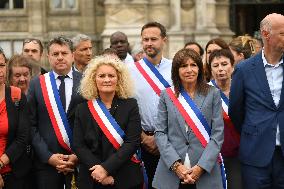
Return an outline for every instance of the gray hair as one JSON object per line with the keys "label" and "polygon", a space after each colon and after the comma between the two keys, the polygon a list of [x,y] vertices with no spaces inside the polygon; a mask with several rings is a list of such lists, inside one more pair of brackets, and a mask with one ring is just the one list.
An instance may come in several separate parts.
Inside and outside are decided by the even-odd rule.
{"label": "gray hair", "polygon": [[92,41],[90,37],[84,34],[77,34],[76,36],[72,38],[73,46],[73,50],[75,51],[77,46],[78,46],[80,42],[85,41],[89,41],[87,40]]}
{"label": "gray hair", "polygon": [[264,30],[269,32],[270,33],[272,29],[271,22],[270,23],[269,19],[265,18],[260,22],[260,31],[263,31]]}

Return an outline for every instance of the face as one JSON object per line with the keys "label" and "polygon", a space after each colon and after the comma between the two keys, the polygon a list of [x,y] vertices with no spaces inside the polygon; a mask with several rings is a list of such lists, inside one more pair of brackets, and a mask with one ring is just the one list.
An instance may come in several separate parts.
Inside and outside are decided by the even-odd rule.
{"label": "face", "polygon": [[31,78],[31,74],[29,69],[28,67],[20,66],[14,66],[16,67],[12,67],[11,83],[12,85],[20,88],[23,92],[27,92]]}
{"label": "face", "polygon": [[109,46],[117,51],[117,53],[118,57],[122,60],[124,60],[126,58],[128,50],[129,50],[129,44],[126,36],[120,33],[115,33],[117,34],[114,34],[110,40],[111,44],[111,46]]}
{"label": "face", "polygon": [[72,64],[74,60],[73,55],[69,47],[66,45],[52,44],[50,47],[48,55],[48,59],[52,69],[58,74],[60,75],[64,75],[68,74],[71,69]]}
{"label": "face", "polygon": [[217,57],[213,58],[212,62],[211,63],[211,67],[213,78],[216,80],[222,81],[225,80],[230,80],[234,69],[230,62],[230,59],[226,57],[222,56],[221,57]]}
{"label": "face", "polygon": [[189,85],[196,84],[199,71],[198,65],[193,61],[194,60],[190,58],[184,63],[183,63],[179,69],[179,75],[181,82],[183,86]]}
{"label": "face", "polygon": [[281,54],[284,53],[284,27],[283,29],[284,21],[284,16],[283,16],[277,20],[274,20],[274,22],[272,26],[272,31],[271,31],[267,40],[268,40],[270,46],[274,47],[274,50]]}
{"label": "face", "polygon": [[193,50],[199,54],[200,56],[200,50],[198,46],[194,44],[189,44],[191,45],[187,45],[185,48],[185,49],[189,49]]}
{"label": "face", "polygon": [[213,52],[213,51],[223,49],[221,47],[216,44],[211,44],[207,47],[206,54],[206,59],[208,62],[210,54]]}
{"label": "face", "polygon": [[90,40],[85,40],[87,41],[81,41],[76,48],[77,49],[73,52],[74,54],[74,58],[75,62],[79,64],[87,66],[86,65],[88,64],[92,57],[92,44]]}
{"label": "face", "polygon": [[4,54],[0,54],[0,85],[4,84],[5,83],[6,75],[6,64],[5,59],[3,55]]}
{"label": "face", "polygon": [[142,35],[142,43],[143,49],[146,55],[152,58],[156,57],[157,55],[162,53],[163,47],[166,41],[166,38],[162,38],[160,29],[156,27],[150,27],[152,28],[147,28],[143,30]]}
{"label": "face", "polygon": [[111,66],[109,65],[100,65],[96,72],[95,80],[99,94],[101,95],[106,94],[115,94],[115,91],[117,86],[118,78],[116,70]]}
{"label": "face", "polygon": [[23,55],[28,56],[32,58],[37,61],[40,61],[42,55],[40,51],[40,45],[34,41],[30,41],[32,42],[25,43],[23,47]]}
{"label": "face", "polygon": [[231,51],[234,57],[235,63],[234,65],[238,64],[241,60],[244,60],[244,55],[241,53],[239,53],[230,47],[230,51]]}

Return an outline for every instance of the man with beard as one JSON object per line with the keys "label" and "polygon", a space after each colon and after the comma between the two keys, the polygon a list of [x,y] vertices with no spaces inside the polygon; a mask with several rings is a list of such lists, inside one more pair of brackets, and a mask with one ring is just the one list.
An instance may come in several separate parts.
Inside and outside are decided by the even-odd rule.
{"label": "man with beard", "polygon": [[127,64],[133,64],[134,62],[134,60],[132,56],[128,53],[129,51],[129,44],[128,39],[125,33],[118,31],[114,33],[110,36],[110,48],[115,49],[120,60]]}
{"label": "man with beard", "polygon": [[[157,165],[159,158],[159,153],[154,137],[154,133],[155,129],[154,125],[157,118],[158,106],[160,91],[172,85],[171,76],[171,60],[166,59],[162,56],[163,48],[167,40],[165,27],[161,24],[156,22],[150,22],[143,26],[141,32],[142,43],[143,49],[145,53],[145,57],[138,62],[130,66],[130,69],[134,79],[136,88],[135,95],[139,106],[139,110],[141,118],[141,123],[143,131],[141,137],[141,149],[142,159],[144,162],[148,178],[149,188],[151,188],[153,178]],[[157,86],[153,88],[153,82]],[[157,77],[155,76],[160,75]]]}
{"label": "man with beard", "polygon": [[74,70],[82,73],[89,62],[92,58],[92,45],[91,38],[88,36],[83,34],[79,34],[72,38],[73,45],[73,49],[74,61],[73,68]]}

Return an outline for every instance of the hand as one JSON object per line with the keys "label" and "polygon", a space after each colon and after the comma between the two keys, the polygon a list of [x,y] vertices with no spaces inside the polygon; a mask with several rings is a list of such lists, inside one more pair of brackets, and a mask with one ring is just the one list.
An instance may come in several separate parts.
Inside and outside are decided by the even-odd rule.
{"label": "hand", "polygon": [[186,177],[188,175],[193,171],[188,169],[182,164],[180,162],[175,172],[176,174],[179,178],[179,179],[184,180]]}
{"label": "hand", "polygon": [[57,172],[64,172],[62,173],[67,174],[67,172],[71,172],[75,170],[71,168],[69,168],[73,166],[73,163],[65,160],[69,157],[67,155],[59,154],[54,154],[49,158],[48,163],[54,167],[59,171]]}
{"label": "hand", "polygon": [[0,188],[2,189],[4,186],[4,181],[0,173]]}
{"label": "hand", "polygon": [[67,164],[63,164],[56,166],[56,168],[59,172],[63,172],[65,175],[69,173],[70,172],[74,172],[74,169],[78,161],[78,159],[76,155],[74,154],[70,154],[72,155],[63,155],[63,161],[67,162],[65,163]]}
{"label": "hand", "polygon": [[193,166],[195,167],[192,167],[191,171],[192,171],[189,176],[194,180],[195,180],[195,182],[198,180],[203,173],[204,171],[204,169],[197,165]]}
{"label": "hand", "polygon": [[88,170],[92,171],[91,175],[94,180],[96,180],[96,181],[101,183],[107,176],[108,174],[106,170],[100,165],[96,165],[92,167]]}
{"label": "hand", "polygon": [[150,153],[154,154],[155,155],[159,155],[158,147],[157,147],[154,136],[152,136],[146,135],[143,131],[141,135],[141,141],[142,139],[141,143],[146,150],[147,151]]}
{"label": "hand", "polygon": [[101,183],[103,185],[114,185],[114,178],[111,176],[109,176],[105,178]]}

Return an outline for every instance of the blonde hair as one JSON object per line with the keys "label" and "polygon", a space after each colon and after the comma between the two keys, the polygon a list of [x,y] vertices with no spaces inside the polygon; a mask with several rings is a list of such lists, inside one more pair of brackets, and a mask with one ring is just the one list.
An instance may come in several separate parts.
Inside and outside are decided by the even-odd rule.
{"label": "blonde hair", "polygon": [[120,98],[126,99],[127,98],[131,97],[134,93],[132,80],[130,79],[130,75],[126,66],[122,61],[117,58],[112,57],[114,56],[104,55],[100,55],[102,56],[98,56],[91,60],[83,74],[83,75],[79,89],[80,94],[87,100],[91,100],[95,99],[99,97],[99,93],[96,84],[95,79],[97,70],[100,66],[104,65],[108,65],[112,67],[116,70],[118,79],[115,94]]}

